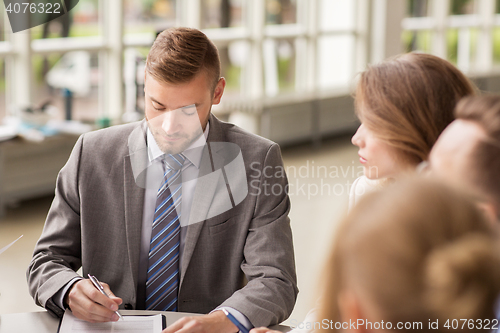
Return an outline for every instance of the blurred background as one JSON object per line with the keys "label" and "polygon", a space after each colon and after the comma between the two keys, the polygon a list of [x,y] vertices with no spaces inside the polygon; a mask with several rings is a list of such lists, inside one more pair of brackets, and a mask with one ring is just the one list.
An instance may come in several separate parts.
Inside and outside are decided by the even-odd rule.
{"label": "blurred background", "polygon": [[215,115],[277,142],[282,146],[285,165],[290,170],[312,170],[321,166],[336,167],[339,175],[289,172],[289,183],[305,186],[306,190],[291,194],[292,205],[291,218],[294,235],[300,295],[291,320],[301,320],[316,300],[315,291],[324,255],[328,251],[336,223],[346,211],[349,184],[359,175],[357,149],[350,144],[350,137],[358,125],[354,116],[352,93],[357,74],[371,64],[403,52],[415,51],[431,53],[449,60],[475,81],[481,90],[495,92],[500,91],[500,0],[80,0],[70,12],[48,23],[12,34],[5,7],[0,5],[0,147],[0,249],[24,233],[23,238],[0,257],[0,313],[39,311],[28,294],[24,275],[35,243],[40,234],[53,195],[55,179],[79,134],[98,128],[143,119],[143,81],[145,57],[158,32],[170,27],[184,26],[202,29],[220,50],[222,74],[228,81],[222,104],[212,108]]}

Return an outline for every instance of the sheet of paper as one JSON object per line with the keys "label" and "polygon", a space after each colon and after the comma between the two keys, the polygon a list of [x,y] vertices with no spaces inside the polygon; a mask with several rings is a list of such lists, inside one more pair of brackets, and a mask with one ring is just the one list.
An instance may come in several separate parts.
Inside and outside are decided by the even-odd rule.
{"label": "sheet of paper", "polygon": [[139,333],[160,333],[162,330],[162,315],[142,316],[123,316],[124,320],[119,320],[118,322],[98,323],[89,323],[77,318],[68,310],[66,310],[58,333],[99,333],[112,332],[116,333],[125,332],[132,333],[130,332]]}
{"label": "sheet of paper", "polygon": [[20,237],[5,247],[1,249],[0,250],[0,254],[4,252],[9,248],[21,238],[24,236],[22,234]]}

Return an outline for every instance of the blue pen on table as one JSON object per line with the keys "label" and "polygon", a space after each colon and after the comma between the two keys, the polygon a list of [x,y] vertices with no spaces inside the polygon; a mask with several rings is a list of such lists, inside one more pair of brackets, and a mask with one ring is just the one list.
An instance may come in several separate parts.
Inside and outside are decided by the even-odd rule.
{"label": "blue pen on table", "polygon": [[[91,281],[96,288],[104,295],[109,298],[110,298],[109,295],[106,294],[102,285],[96,277],[89,274],[88,275],[88,276]],[[114,312],[120,317],[118,318],[123,320],[123,319],[122,315],[117,311]]]}
{"label": "blue pen on table", "polygon": [[229,312],[225,309],[221,309],[223,312],[232,323],[243,333],[249,333],[249,330],[242,324]]}

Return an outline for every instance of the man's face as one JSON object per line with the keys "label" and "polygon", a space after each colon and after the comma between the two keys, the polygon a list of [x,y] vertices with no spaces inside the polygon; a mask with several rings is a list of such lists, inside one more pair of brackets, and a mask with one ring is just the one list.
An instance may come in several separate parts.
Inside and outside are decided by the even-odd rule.
{"label": "man's face", "polygon": [[171,154],[177,154],[182,152],[187,148],[203,133],[208,121],[212,104],[219,104],[225,85],[224,79],[220,80],[212,96],[209,83],[204,72],[202,72],[188,82],[181,84],[171,84],[159,82],[146,73],[145,82],[145,113],[148,125],[159,147],[164,153]]}

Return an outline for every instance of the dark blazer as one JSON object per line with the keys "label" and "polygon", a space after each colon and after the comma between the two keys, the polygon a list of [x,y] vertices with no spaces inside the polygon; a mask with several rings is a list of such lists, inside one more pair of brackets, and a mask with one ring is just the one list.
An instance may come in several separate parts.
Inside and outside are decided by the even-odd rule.
{"label": "dark blazer", "polygon": [[[243,313],[256,327],[276,324],[286,319],[293,309],[298,291],[297,287],[291,229],[288,216],[290,204],[280,150],[277,144],[224,122],[211,115],[209,134],[200,169],[200,175],[214,175],[215,180],[205,181],[208,177],[199,178],[194,193],[183,253],[177,309],[182,312],[207,313],[219,306],[231,307]],[[84,277],[89,273],[109,284],[114,293],[123,299],[123,307],[137,309],[137,287],[143,208],[145,191],[133,170],[146,161],[146,122],[142,121],[88,133],[79,138],[66,165],[61,170],[57,180],[55,196],[27,273],[30,293],[37,303],[60,317],[63,312],[52,300],[53,295],[78,274],[74,272],[82,266]],[[238,151],[245,167],[238,173],[246,178],[248,195],[238,198],[230,193],[243,184],[231,182],[231,171],[225,168]],[[216,209],[229,192],[233,208],[222,212]],[[237,148],[235,153],[224,151],[222,143],[230,143]]]}

